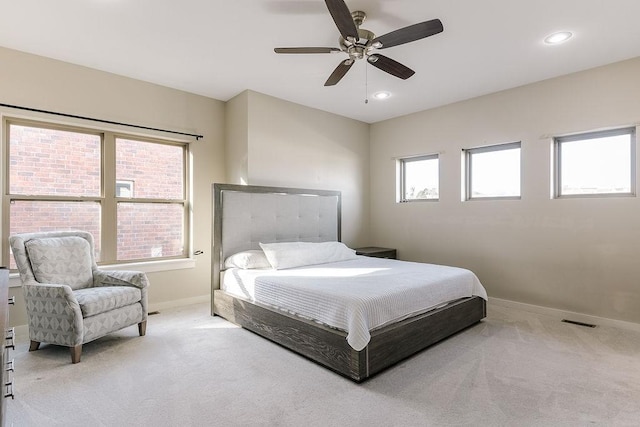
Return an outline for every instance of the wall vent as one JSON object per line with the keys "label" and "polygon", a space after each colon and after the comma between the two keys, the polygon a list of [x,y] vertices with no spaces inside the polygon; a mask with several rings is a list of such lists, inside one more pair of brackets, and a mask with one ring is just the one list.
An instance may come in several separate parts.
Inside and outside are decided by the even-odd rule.
{"label": "wall vent", "polygon": [[562,322],[581,326],[585,327],[594,328],[597,326],[595,324],[591,324],[582,322],[565,319],[563,319]]}

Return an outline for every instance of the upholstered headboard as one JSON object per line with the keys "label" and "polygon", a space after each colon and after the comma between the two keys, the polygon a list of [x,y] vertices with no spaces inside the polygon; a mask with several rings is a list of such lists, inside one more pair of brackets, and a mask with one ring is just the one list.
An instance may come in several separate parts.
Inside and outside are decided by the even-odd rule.
{"label": "upholstered headboard", "polygon": [[341,235],[341,193],[337,191],[257,186],[249,186],[226,184],[213,184],[214,195],[213,262],[212,280],[214,289],[219,289],[219,277],[225,258],[240,251],[259,248],[259,243],[299,241],[309,242],[340,241]]}

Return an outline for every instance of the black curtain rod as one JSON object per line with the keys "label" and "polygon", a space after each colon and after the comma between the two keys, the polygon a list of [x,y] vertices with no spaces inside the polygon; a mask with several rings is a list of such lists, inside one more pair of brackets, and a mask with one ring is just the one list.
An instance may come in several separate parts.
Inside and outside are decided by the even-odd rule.
{"label": "black curtain rod", "polygon": [[194,134],[175,131],[138,125],[118,122],[82,116],[63,113],[20,106],[0,103],[0,107],[5,107],[29,111],[54,115],[97,122],[109,124],[113,125],[117,125],[161,132],[194,137],[196,141],[203,137],[203,135]]}

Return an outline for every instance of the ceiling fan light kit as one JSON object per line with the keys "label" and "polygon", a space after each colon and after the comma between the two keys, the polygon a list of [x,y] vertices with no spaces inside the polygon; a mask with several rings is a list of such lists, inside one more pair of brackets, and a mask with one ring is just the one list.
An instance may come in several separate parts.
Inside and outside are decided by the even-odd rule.
{"label": "ceiling fan light kit", "polygon": [[381,100],[389,98],[391,95],[391,93],[385,91],[381,91],[373,94],[373,97],[376,99]]}
{"label": "ceiling fan light kit", "polygon": [[557,32],[552,34],[548,36],[544,39],[544,43],[550,45],[555,45],[563,43],[569,40],[573,35],[571,32],[567,31],[560,31],[562,32]]}
{"label": "ceiling fan light kit", "polygon": [[274,48],[275,52],[281,54],[306,54],[344,52],[348,54],[349,58],[340,62],[324,84],[326,86],[336,85],[347,73],[355,61],[366,58],[368,63],[383,71],[401,79],[407,79],[416,73],[406,66],[390,58],[379,54],[375,51],[419,40],[439,33],[443,31],[443,25],[439,19],[435,19],[408,26],[391,32],[377,38],[373,32],[359,27],[366,19],[366,13],[362,11],[351,12],[343,0],[325,0],[328,9],[341,35],[338,40],[340,48],[330,47],[308,47]]}

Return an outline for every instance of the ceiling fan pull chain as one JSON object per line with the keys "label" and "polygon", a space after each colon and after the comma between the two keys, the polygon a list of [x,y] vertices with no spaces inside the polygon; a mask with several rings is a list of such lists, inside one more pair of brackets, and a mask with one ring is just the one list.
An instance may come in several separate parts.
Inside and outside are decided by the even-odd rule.
{"label": "ceiling fan pull chain", "polygon": [[367,104],[368,104],[368,74],[367,67],[368,69],[366,62],[364,67],[365,71],[365,99],[364,103]]}

